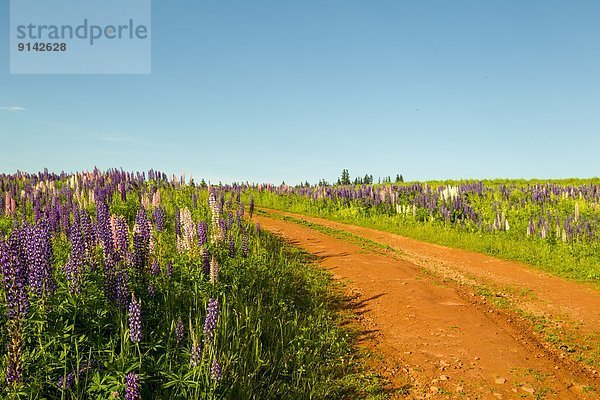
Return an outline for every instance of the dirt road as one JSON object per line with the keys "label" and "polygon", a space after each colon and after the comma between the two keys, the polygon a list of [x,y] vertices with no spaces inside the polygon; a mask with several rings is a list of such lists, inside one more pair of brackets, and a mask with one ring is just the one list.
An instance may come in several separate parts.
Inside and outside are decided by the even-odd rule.
{"label": "dirt road", "polygon": [[[269,211],[271,215],[260,215],[255,217],[262,227],[282,236],[294,244],[319,257],[321,265],[347,284],[349,290],[358,295],[356,319],[369,334],[366,345],[375,348],[383,357],[383,372],[398,388],[404,387],[408,392],[407,398],[552,398],[561,399],[600,398],[600,378],[594,368],[575,361],[567,353],[572,350],[566,345],[565,349],[549,344],[540,333],[535,333],[527,316],[538,317],[562,333],[573,330],[593,334],[600,330],[600,292],[578,284],[537,272],[524,265],[495,259],[484,255],[420,242],[392,234],[294,214]],[[282,215],[295,218],[295,222],[280,219]],[[299,220],[309,221],[313,226],[298,224]]]}

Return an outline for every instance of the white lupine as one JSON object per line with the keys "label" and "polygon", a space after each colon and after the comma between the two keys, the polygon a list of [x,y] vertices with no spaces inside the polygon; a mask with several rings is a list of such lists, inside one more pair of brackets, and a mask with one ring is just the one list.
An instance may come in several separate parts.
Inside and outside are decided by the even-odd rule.
{"label": "white lupine", "polygon": [[195,224],[193,222],[190,210],[186,207],[180,210],[181,236],[177,240],[177,245],[180,252],[184,251],[190,251],[194,245],[197,241],[197,232]]}
{"label": "white lupine", "polygon": [[458,187],[452,186],[447,186],[441,191],[440,195],[443,201],[452,200],[458,197],[459,193],[459,191]]}

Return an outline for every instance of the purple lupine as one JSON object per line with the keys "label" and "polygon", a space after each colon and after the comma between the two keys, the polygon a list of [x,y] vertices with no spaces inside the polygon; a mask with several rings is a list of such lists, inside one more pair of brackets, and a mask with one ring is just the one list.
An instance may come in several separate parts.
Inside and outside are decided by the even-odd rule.
{"label": "purple lupine", "polygon": [[171,261],[169,261],[166,268],[166,275],[170,277],[173,273],[173,265]]}
{"label": "purple lupine", "polygon": [[85,249],[82,235],[78,225],[74,223],[70,230],[71,252],[68,260],[64,267],[64,271],[71,293],[77,294],[80,293],[81,288],[83,271],[85,256]]}
{"label": "purple lupine", "polygon": [[260,231],[260,223],[258,222],[256,222],[255,227],[255,232],[258,234]]}
{"label": "purple lupine", "polygon": [[176,340],[179,348],[182,344],[184,339],[185,333],[185,328],[182,320],[180,316],[179,316],[176,322],[175,328]]}
{"label": "purple lupine", "polygon": [[93,228],[91,219],[89,214],[82,209],[80,209],[78,215],[79,213],[79,221],[81,228],[82,233],[84,237],[86,250],[89,252],[92,250],[93,246],[96,241],[96,233]]}
{"label": "purple lupine", "polygon": [[13,230],[7,242],[0,242],[0,267],[2,271],[5,294],[8,312],[8,332],[9,342],[7,346],[8,358],[6,374],[6,381],[10,386],[22,380],[22,363],[21,344],[23,339],[21,335],[21,327],[20,323],[22,319],[26,318],[29,308],[29,300],[27,296],[26,284],[27,274],[26,267],[18,250],[20,245],[19,230]]}
{"label": "purple lupine", "polygon": [[216,358],[215,358],[212,363],[210,373],[211,371],[211,376],[214,381],[218,381],[221,380],[222,376],[222,369],[219,363]]}
{"label": "purple lupine", "polygon": [[151,264],[150,271],[152,275],[156,275],[155,276],[160,274],[160,266],[157,260],[154,260]]}
{"label": "purple lupine", "polygon": [[55,287],[52,276],[51,262],[52,254],[52,246],[48,221],[42,220],[29,230],[26,242],[26,257],[28,265],[28,282],[31,290],[37,297],[54,292]]}
{"label": "purple lupine", "polygon": [[132,298],[129,307],[129,322],[130,338],[132,342],[138,344],[141,340],[142,334],[141,311],[141,305],[140,300],[136,299],[135,294],[132,293]]}
{"label": "purple lupine", "polygon": [[127,223],[124,217],[120,216],[114,216],[114,214],[111,218],[111,227],[113,236],[114,244],[115,249],[119,259],[124,259],[127,255],[129,248],[128,228]]}
{"label": "purple lupine", "polygon": [[165,228],[165,210],[161,207],[156,207],[153,214],[154,218],[154,222],[156,231],[159,232],[163,231]]}
{"label": "purple lupine", "polygon": [[190,358],[190,363],[192,367],[197,367],[200,363],[202,356],[202,351],[203,347],[202,342],[198,342],[196,343],[192,343]]}
{"label": "purple lupine", "polygon": [[98,203],[96,208],[97,224],[99,239],[103,247],[104,252],[105,256],[111,255],[114,251],[114,247],[113,238],[110,221],[110,216],[108,206],[102,201]]}
{"label": "purple lupine", "polygon": [[75,372],[71,371],[65,375],[63,375],[59,378],[58,383],[58,387],[63,390],[70,390],[75,384]]}
{"label": "purple lupine", "polygon": [[208,227],[207,223],[203,222],[204,221],[199,221],[197,225],[198,236],[198,240],[199,246],[203,246],[207,241],[207,233]]}
{"label": "purple lupine", "polygon": [[126,375],[126,379],[125,400],[141,400],[140,385],[138,373],[130,372]]}
{"label": "purple lupine", "polygon": [[147,265],[150,247],[150,233],[145,210],[143,208],[138,211],[136,218],[134,229],[134,236],[133,240],[134,244],[134,266],[140,270],[144,269]]}
{"label": "purple lupine", "polygon": [[206,277],[210,275],[210,254],[208,250],[209,249],[204,249],[202,253],[202,269],[203,273]]}
{"label": "purple lupine", "polygon": [[249,207],[249,215],[250,219],[252,219],[252,215],[253,217],[255,206],[254,200],[253,196],[250,200]]}
{"label": "purple lupine", "polygon": [[151,281],[149,284],[148,282],[147,291],[148,293],[151,298],[154,298],[156,294],[156,287]]}
{"label": "purple lupine", "polygon": [[129,299],[131,296],[129,288],[129,277],[126,269],[121,269],[116,271],[114,279],[114,286],[115,300],[117,304],[123,309],[127,307],[129,303]]}
{"label": "purple lupine", "polygon": [[214,337],[215,330],[217,322],[218,316],[218,310],[219,308],[218,299],[214,298],[210,298],[207,307],[207,314],[205,320],[203,332],[205,337],[205,341],[211,341]]}
{"label": "purple lupine", "polygon": [[247,257],[249,251],[248,242],[248,237],[246,231],[246,229],[242,227],[242,245],[241,243],[242,251],[242,255],[244,258]]}
{"label": "purple lupine", "polygon": [[7,241],[0,243],[0,265],[2,272],[9,320],[14,320],[27,317],[29,306],[29,299],[27,293],[27,268],[21,249],[22,241],[20,236],[24,233],[19,229],[15,229],[10,235]]}
{"label": "purple lupine", "polygon": [[235,258],[235,242],[233,236],[230,238],[229,245],[229,256],[233,258],[234,256]]}

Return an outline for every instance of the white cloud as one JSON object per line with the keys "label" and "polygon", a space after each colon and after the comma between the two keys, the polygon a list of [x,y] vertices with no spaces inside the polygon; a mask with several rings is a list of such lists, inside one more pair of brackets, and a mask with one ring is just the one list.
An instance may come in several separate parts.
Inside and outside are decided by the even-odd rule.
{"label": "white cloud", "polygon": [[16,106],[2,106],[0,109],[1,111],[12,112],[23,112],[27,111],[25,108]]}

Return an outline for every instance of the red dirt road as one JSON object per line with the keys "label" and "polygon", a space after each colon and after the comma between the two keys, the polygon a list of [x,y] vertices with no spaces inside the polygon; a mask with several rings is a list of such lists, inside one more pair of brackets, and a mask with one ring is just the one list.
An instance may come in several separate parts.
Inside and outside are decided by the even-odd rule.
{"label": "red dirt road", "polygon": [[359,295],[356,320],[370,333],[365,343],[383,356],[384,374],[398,387],[410,386],[408,398],[552,398],[559,399],[600,398],[600,378],[597,372],[560,355],[533,333],[526,322],[509,311],[496,308],[472,290],[475,286],[507,291],[512,288],[523,288],[525,295],[499,294],[518,301],[520,307],[536,315],[541,314],[549,318],[559,315],[561,321],[577,321],[586,332],[600,332],[600,292],[578,284],[537,272],[524,265],[495,259],[484,255],[420,242],[396,235],[316,218],[273,212],[353,234],[357,237],[386,245],[397,251],[384,251],[378,246],[361,245],[360,241],[324,233],[296,223],[259,215],[255,217],[262,227],[282,236],[294,244],[319,257],[321,265],[341,280],[347,281],[348,288]]}

